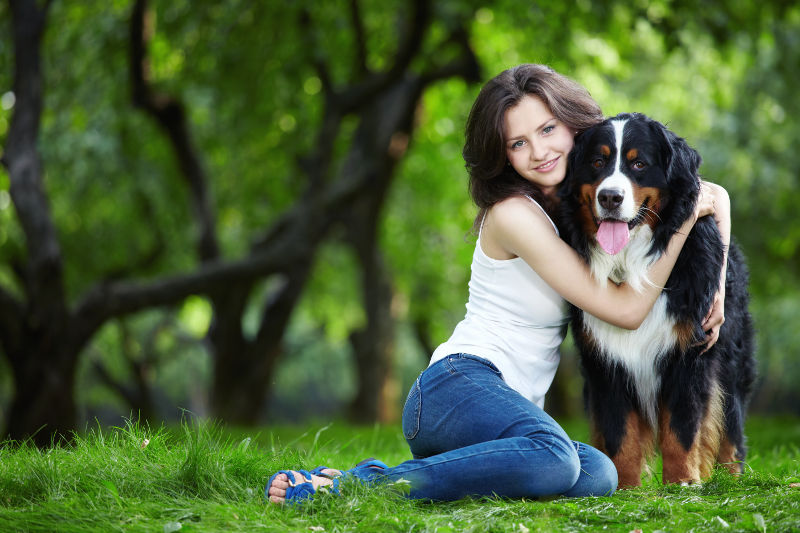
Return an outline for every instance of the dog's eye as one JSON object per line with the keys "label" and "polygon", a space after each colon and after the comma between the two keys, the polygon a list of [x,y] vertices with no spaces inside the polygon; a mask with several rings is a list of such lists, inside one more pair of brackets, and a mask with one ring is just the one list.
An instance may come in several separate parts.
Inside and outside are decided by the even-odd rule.
{"label": "dog's eye", "polygon": [[631,165],[633,169],[638,170],[642,170],[647,166],[644,162],[640,160],[636,160]]}
{"label": "dog's eye", "polygon": [[605,160],[602,158],[597,158],[593,160],[591,164],[592,164],[593,168],[598,169],[603,168],[605,165]]}

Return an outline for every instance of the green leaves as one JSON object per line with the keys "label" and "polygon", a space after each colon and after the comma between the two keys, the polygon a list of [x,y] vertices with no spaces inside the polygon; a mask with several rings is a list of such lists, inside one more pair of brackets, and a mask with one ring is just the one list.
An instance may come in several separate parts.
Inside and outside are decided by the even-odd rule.
{"label": "green leaves", "polygon": [[[743,246],[750,266],[763,375],[770,376],[757,408],[775,402],[790,406],[797,397],[790,384],[800,378],[800,370],[786,358],[800,345],[800,335],[786,321],[797,314],[800,237],[796,216],[800,193],[793,147],[800,143],[800,101],[796,97],[797,59],[800,55],[800,7],[785,3],[596,1],[523,3],[507,0],[486,3],[454,0],[434,3],[435,25],[423,46],[431,63],[450,56],[444,37],[464,19],[469,19],[469,39],[480,60],[484,81],[517,62],[544,62],[585,84],[607,114],[641,110],[670,125],[703,154],[703,176],[726,187],[732,198],[734,234]],[[185,103],[192,135],[203,155],[224,257],[240,257],[306,186],[300,163],[318,141],[319,120],[325,105],[323,83],[314,61],[328,60],[334,85],[357,75],[358,37],[353,29],[349,2],[232,2],[216,5],[183,0],[154,4],[151,73],[158,89],[178,96]],[[185,186],[165,137],[131,105],[127,60],[130,1],[52,3],[44,48],[45,106],[40,145],[46,169],[45,184],[65,258],[68,291],[73,299],[94,282],[126,274],[133,278],[149,278],[196,268],[195,228]],[[395,317],[407,331],[428,331],[428,345],[443,341],[462,315],[474,239],[468,235],[474,216],[461,155],[464,122],[479,87],[454,79],[428,88],[416,113],[417,128],[399,168],[380,224],[381,246],[388,259],[396,294]],[[356,262],[335,243],[324,248],[293,325],[292,350],[314,349],[308,365],[331,350],[346,359],[345,341],[364,321]],[[396,47],[396,25],[410,14],[405,2],[360,1],[368,69],[386,68]],[[25,241],[17,223],[6,171],[0,168],[0,284],[14,292],[19,281],[10,264],[25,256]],[[0,39],[0,143],[4,143],[11,114],[12,54],[9,30]],[[189,299],[181,308],[180,319],[195,337],[208,331],[210,311],[204,300]],[[425,361],[430,348],[407,334],[399,341],[408,360]],[[108,338],[98,338],[93,347],[112,359],[119,350]],[[335,153],[345,152],[355,126],[347,121]],[[262,306],[254,301],[244,328],[251,331]],[[7,4],[0,4],[0,26],[7,28],[10,18]],[[191,353],[196,368],[206,369],[202,354]]]}

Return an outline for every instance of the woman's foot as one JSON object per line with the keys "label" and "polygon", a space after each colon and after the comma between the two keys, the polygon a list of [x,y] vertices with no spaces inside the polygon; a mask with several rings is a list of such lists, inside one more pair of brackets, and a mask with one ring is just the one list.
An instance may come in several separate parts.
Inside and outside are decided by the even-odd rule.
{"label": "woman's foot", "polygon": [[310,474],[310,481],[299,472],[293,471],[288,472],[294,477],[291,481],[288,474],[283,472],[278,474],[272,479],[270,484],[267,488],[267,493],[271,502],[276,503],[284,503],[286,499],[287,490],[291,487],[310,482],[315,493],[320,487],[330,486],[334,484],[334,478],[343,475],[341,471],[334,469],[326,468],[319,471],[320,475]]}

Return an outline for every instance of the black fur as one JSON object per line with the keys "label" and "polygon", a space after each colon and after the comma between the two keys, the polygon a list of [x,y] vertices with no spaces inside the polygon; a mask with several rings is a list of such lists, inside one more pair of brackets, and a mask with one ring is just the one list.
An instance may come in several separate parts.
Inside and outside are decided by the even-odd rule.
{"label": "black fur", "polygon": [[[725,435],[738,451],[736,459],[742,462],[746,456],[743,431],[745,410],[755,376],[753,325],[748,309],[748,274],[742,252],[732,243],[728,255],[724,321],[717,344],[701,355],[703,345],[694,345],[685,351],[675,349],[661,357],[658,371],[662,382],[658,396],[660,406],[671,412],[671,429],[687,451],[696,440],[709,397],[711,380],[716,380],[723,391]],[[603,179],[602,172],[592,167],[591,160],[598,157],[597,146],[608,137],[611,120],[626,119],[623,146],[634,137],[648,164],[637,185],[656,188],[660,191],[661,206],[649,253],[658,256],[664,251],[671,237],[693,211],[699,191],[698,168],[702,159],[688,144],[661,124],[641,114],[622,114],[578,135],[569,159],[568,174],[559,192],[562,208],[560,227],[563,236],[588,263],[596,242],[593,234],[588,234],[579,216],[582,198],[578,187]],[[619,451],[625,432],[626,417],[633,410],[641,410],[631,375],[622,364],[613,363],[601,353],[603,349],[584,327],[583,311],[573,307],[573,333],[581,358],[586,405],[603,448],[613,459]],[[718,229],[711,216],[697,221],[682,250],[665,288],[668,314],[679,321],[692,324],[695,344],[705,337],[701,325],[717,291],[724,250]]]}

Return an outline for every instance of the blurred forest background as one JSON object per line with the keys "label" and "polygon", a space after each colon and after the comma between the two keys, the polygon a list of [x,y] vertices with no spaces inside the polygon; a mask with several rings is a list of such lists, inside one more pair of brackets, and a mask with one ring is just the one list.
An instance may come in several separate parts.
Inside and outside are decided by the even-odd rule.
{"label": "blurred forest background", "polygon": [[[800,414],[800,347],[799,182],[794,152],[800,144],[800,6],[792,2],[733,0],[578,0],[574,2],[371,0],[279,1],[10,0],[0,4],[0,365],[0,423],[3,434],[17,438],[34,433],[45,444],[53,432],[82,428],[95,419],[115,424],[133,412],[153,421],[178,419],[184,410],[238,424],[347,417],[362,422],[397,420],[408,386],[463,314],[474,238],[468,233],[474,216],[461,155],[464,121],[481,84],[502,70],[522,62],[546,63],[584,84],[608,114],[638,110],[666,123],[703,154],[702,175],[726,187],[732,197],[733,231],[749,259],[760,376],[751,412]],[[557,415],[581,416],[580,379],[570,342],[546,408]]]}

